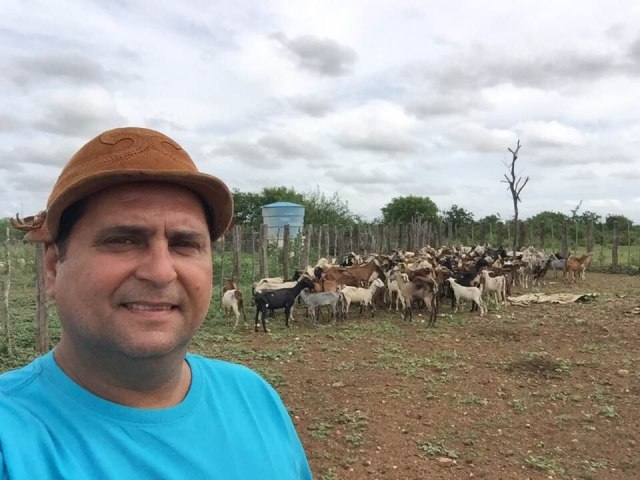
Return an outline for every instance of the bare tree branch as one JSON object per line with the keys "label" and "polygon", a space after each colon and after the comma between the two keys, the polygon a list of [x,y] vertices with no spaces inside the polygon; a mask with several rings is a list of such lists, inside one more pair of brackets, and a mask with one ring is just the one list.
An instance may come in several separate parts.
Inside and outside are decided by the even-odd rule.
{"label": "bare tree branch", "polygon": [[515,150],[508,147],[508,151],[512,154],[512,159],[510,165],[505,164],[509,170],[510,176],[504,174],[505,180],[501,180],[501,183],[506,183],[511,194],[513,203],[514,210],[513,233],[513,250],[515,251],[517,246],[518,220],[518,202],[522,202],[520,194],[528,182],[530,177],[526,177],[522,183],[522,177],[516,176],[515,165],[521,145],[518,138]]}

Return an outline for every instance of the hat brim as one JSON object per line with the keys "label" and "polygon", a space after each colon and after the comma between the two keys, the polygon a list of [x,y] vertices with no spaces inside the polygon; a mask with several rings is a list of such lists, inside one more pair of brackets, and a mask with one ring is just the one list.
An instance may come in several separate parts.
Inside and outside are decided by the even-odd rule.
{"label": "hat brim", "polygon": [[155,182],[168,183],[182,186],[197,194],[208,208],[212,218],[211,242],[214,241],[225,233],[231,222],[233,214],[233,196],[224,182],[215,176],[197,172],[190,172],[168,171],[163,172],[143,170],[116,170],[97,173],[82,179],[66,188],[62,194],[54,199],[47,208],[46,223],[49,234],[49,241],[55,241],[59,232],[60,217],[65,209],[80,200],[107,188],[122,184],[142,182]]}

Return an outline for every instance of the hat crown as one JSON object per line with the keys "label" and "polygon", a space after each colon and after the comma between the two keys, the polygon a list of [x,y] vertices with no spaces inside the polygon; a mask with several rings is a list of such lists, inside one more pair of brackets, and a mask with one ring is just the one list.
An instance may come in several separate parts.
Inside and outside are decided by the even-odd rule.
{"label": "hat crown", "polygon": [[85,178],[107,172],[129,170],[133,171],[198,172],[197,168],[188,154],[175,141],[161,133],[150,129],[127,127],[110,130],[103,133],[90,141],[74,154],[62,171],[53,189],[48,202],[49,206],[54,202],[58,195],[71,185]]}

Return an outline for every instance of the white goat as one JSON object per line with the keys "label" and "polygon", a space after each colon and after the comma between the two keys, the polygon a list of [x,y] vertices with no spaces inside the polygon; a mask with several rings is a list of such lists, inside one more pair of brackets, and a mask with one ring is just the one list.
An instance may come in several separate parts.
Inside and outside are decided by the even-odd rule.
{"label": "white goat", "polygon": [[369,287],[367,288],[348,286],[343,287],[340,293],[341,296],[344,300],[343,306],[346,320],[348,317],[349,308],[351,303],[360,303],[364,311],[369,306],[372,318],[374,315],[374,309],[372,299],[375,292],[378,288],[383,288],[384,284],[381,279],[375,278]]}
{"label": "white goat", "polygon": [[491,277],[489,270],[484,269],[481,273],[482,277],[483,289],[482,293],[491,296],[492,293],[497,307],[499,303],[504,304],[506,301],[506,278],[502,275]]}
{"label": "white goat", "polygon": [[240,290],[235,289],[229,290],[224,293],[222,299],[222,304],[224,311],[224,317],[226,322],[230,308],[234,312],[235,316],[235,320],[234,329],[237,327],[241,311],[246,325],[246,321],[247,323],[242,293]]}
{"label": "white goat", "polygon": [[484,315],[487,311],[486,307],[481,297],[481,290],[477,287],[466,287],[459,284],[452,278],[450,278],[445,281],[448,282],[453,290],[456,301],[455,311],[457,312],[459,308],[461,299],[469,300],[475,303],[480,309],[480,316]]}
{"label": "white goat", "polygon": [[316,310],[321,306],[330,306],[334,324],[337,317],[337,305],[340,298],[338,292],[319,292],[313,293],[303,289],[300,293],[300,298],[307,307],[308,309],[309,316],[314,324],[316,323]]}

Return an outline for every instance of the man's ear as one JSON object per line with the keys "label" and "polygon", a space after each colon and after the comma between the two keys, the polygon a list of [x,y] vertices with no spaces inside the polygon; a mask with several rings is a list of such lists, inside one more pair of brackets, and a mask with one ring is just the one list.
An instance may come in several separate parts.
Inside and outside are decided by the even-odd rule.
{"label": "man's ear", "polygon": [[54,244],[49,244],[45,246],[44,261],[44,270],[45,292],[50,299],[55,299],[55,284],[57,276],[57,269],[59,261],[59,255],[57,246]]}

